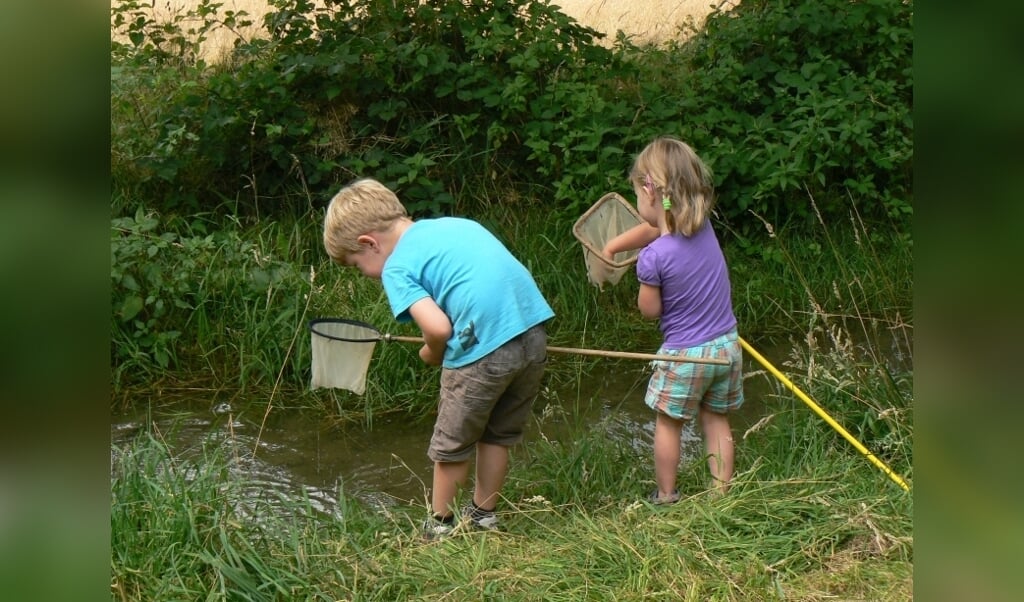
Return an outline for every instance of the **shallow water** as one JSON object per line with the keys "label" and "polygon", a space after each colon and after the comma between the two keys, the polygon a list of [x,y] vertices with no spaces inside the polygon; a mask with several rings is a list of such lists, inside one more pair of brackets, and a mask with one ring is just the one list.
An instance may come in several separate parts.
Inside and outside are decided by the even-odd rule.
{"label": "shallow water", "polygon": [[[341,491],[374,506],[427,503],[432,464],[425,454],[432,430],[432,415],[416,421],[405,417],[375,417],[371,429],[361,425],[340,425],[317,419],[301,411],[275,407],[267,414],[266,401],[230,405],[197,398],[160,406],[151,405],[113,418],[111,433],[113,455],[147,427],[164,439],[176,457],[199,459],[212,450],[235,460],[230,467],[252,485],[250,495],[272,505],[283,499],[307,498],[314,508],[330,513],[335,510]],[[535,404],[533,418],[526,432],[526,443],[544,438],[554,441],[589,428],[599,428],[610,437],[631,446],[642,457],[652,458],[654,415],[642,402],[649,374],[646,362],[610,361],[606,370],[597,370],[587,381],[561,386],[548,385]],[[781,386],[749,357],[745,358],[745,405],[730,418],[734,436],[740,446],[744,432],[771,411],[772,399],[780,394]],[[702,455],[699,433],[689,424],[681,442],[684,463]],[[790,350],[789,346],[757,350],[779,368]]]}
{"label": "shallow water", "polygon": [[[340,490],[374,506],[426,502],[433,463],[425,456],[433,425],[431,415],[416,422],[403,417],[375,419],[371,430],[359,425],[339,426],[318,421],[297,410],[272,409],[260,433],[265,404],[251,403],[247,407],[211,404],[201,398],[186,402],[175,402],[173,409],[145,408],[132,414],[115,417],[111,433],[114,453],[148,426],[181,458],[199,459],[212,450],[235,460],[231,468],[253,484],[252,494],[271,504],[280,496],[294,499],[306,496],[314,508],[330,513],[336,505]],[[642,455],[650,455],[654,427],[653,414],[643,403],[647,373],[621,367],[579,389],[555,391],[547,389],[535,405],[534,416],[526,434],[526,442],[544,437],[553,441],[600,423],[603,432],[630,445]],[[761,416],[763,405],[747,386],[747,402],[733,420],[734,431],[740,431]],[[681,443],[685,459],[700,454],[700,436],[688,427]]]}

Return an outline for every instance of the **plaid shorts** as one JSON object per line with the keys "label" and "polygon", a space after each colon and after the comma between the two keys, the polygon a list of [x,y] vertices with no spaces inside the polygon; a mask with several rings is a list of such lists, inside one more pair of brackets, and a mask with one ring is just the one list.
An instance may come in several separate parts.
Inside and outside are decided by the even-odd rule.
{"label": "plaid shorts", "polygon": [[683,349],[659,349],[658,354],[698,358],[713,358],[729,360],[729,365],[706,364],[687,362],[655,361],[651,362],[654,369],[645,397],[645,403],[653,409],[676,419],[690,420],[696,417],[700,409],[722,414],[737,410],[743,405],[742,351],[737,332],[733,331],[700,345]]}
{"label": "plaid shorts", "polygon": [[539,393],[546,364],[546,346],[547,338],[545,326],[541,324],[529,329],[481,359],[466,366],[453,369],[442,369],[440,399],[434,430],[428,450],[428,456],[432,461],[455,462],[470,459],[478,442],[509,447],[520,442],[534,402]]}

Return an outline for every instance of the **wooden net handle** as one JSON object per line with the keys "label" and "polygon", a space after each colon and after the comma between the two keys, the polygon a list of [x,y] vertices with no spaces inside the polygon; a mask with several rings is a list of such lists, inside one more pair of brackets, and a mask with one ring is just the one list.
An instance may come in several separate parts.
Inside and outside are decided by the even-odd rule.
{"label": "wooden net handle", "polygon": [[[709,358],[695,358],[653,354],[607,350],[602,350],[550,346],[546,347],[548,352],[628,359],[638,359],[650,361],[661,361],[684,362],[704,364],[725,365],[729,364],[728,360]],[[425,342],[422,337],[400,336],[385,334],[384,341],[394,341],[421,344]]]}

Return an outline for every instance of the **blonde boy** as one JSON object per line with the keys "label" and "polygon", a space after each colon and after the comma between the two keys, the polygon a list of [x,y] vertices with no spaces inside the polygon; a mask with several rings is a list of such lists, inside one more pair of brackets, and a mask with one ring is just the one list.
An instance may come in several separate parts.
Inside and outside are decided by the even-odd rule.
{"label": "blonde boy", "polygon": [[475,528],[497,529],[496,505],[507,474],[510,447],[522,440],[523,430],[540,387],[546,360],[546,323],[554,314],[527,269],[485,228],[472,220],[452,217],[412,220],[393,192],[373,179],[359,179],[340,190],[330,203],[324,220],[324,246],[331,259],[340,265],[358,268],[364,276],[381,280],[392,311],[398,322],[415,321],[425,341],[418,354],[426,364],[442,366],[438,412],[427,455],[433,460],[432,514],[423,525],[425,538],[434,539],[450,534],[455,526],[454,504],[458,490],[468,479],[470,458],[476,454],[476,473],[472,500],[461,512]]}

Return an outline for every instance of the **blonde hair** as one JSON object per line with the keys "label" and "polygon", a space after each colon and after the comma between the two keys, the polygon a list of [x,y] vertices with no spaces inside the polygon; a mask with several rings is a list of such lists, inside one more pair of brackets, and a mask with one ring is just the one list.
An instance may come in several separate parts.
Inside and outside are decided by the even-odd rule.
{"label": "blonde hair", "polygon": [[341,189],[332,199],[327,208],[324,220],[324,232],[323,237],[325,250],[335,263],[344,264],[346,256],[361,250],[357,238],[363,234],[388,230],[396,221],[409,215],[398,199],[395,193],[376,180],[365,178],[355,181]]}
{"label": "blonde hair", "polygon": [[709,217],[715,202],[711,171],[689,145],[671,136],[660,136],[645,147],[636,158],[630,176],[637,194],[648,184],[652,187],[657,202],[669,201],[670,207],[665,210],[667,224],[671,231],[690,236],[701,229]]}

